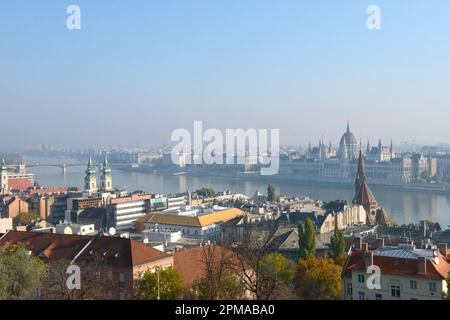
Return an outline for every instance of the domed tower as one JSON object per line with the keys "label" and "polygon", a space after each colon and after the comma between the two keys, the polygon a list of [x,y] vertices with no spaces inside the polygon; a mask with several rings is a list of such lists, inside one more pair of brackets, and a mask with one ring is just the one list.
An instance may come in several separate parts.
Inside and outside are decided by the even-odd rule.
{"label": "domed tower", "polygon": [[341,138],[339,146],[339,158],[342,160],[352,160],[357,158],[358,150],[358,143],[354,135],[352,134],[350,130],[349,123],[347,123],[347,129],[346,131]]}
{"label": "domed tower", "polygon": [[1,160],[0,171],[0,194],[4,195],[9,194],[8,174],[7,165],[6,167],[5,160],[3,159]]}
{"label": "domed tower", "polygon": [[102,167],[101,184],[102,190],[107,192],[112,191],[112,178],[110,165],[109,165],[106,153],[105,154],[105,155]]}
{"label": "domed tower", "polygon": [[96,171],[95,167],[92,162],[91,156],[90,155],[87,168],[85,172],[85,180],[84,178],[85,186],[85,191],[90,192],[97,192],[97,188]]}

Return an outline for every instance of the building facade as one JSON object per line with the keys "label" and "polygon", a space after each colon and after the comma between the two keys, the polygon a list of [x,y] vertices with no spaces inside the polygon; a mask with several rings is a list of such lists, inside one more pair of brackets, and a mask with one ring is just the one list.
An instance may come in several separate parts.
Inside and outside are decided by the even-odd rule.
{"label": "building facade", "polygon": [[418,179],[420,175],[427,167],[427,158],[422,156],[417,159],[417,155],[407,154],[396,156],[393,151],[392,141],[389,147],[382,146],[381,139],[376,147],[370,147],[369,142],[365,152],[356,138],[350,130],[349,124],[347,129],[341,138],[337,152],[333,151],[331,145],[326,147],[321,139],[318,146],[311,149],[311,145],[304,156],[295,159],[285,158],[280,159],[280,167],[278,176],[284,178],[323,182],[351,183],[356,175],[358,163],[358,154],[361,150],[365,156],[366,164],[366,177],[370,183],[385,185],[401,185],[411,183]]}
{"label": "building facade", "polygon": [[[352,249],[344,267],[342,280],[343,298],[347,300],[442,300],[442,294],[448,291],[446,279],[450,270],[449,256],[447,250],[447,246],[443,246],[439,249],[417,249],[413,246],[388,247],[383,245],[377,248],[369,248],[366,242]],[[374,268],[380,271],[378,281],[372,281]]]}

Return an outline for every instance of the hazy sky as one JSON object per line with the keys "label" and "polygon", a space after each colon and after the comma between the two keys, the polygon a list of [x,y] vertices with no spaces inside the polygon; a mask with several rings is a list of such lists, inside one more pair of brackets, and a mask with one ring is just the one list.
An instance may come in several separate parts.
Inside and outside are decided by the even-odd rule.
{"label": "hazy sky", "polygon": [[[39,144],[99,146],[151,146],[169,142],[171,132],[178,127],[192,129],[194,120],[204,120],[204,127],[227,128],[280,128],[281,143],[316,143],[320,136],[336,145],[349,119],[352,132],[365,143],[369,137],[375,144],[379,137],[387,142],[392,137],[395,143],[415,140],[419,143],[437,143],[450,140],[450,0],[327,1],[273,0],[156,0],[114,1],[110,0],[34,1],[15,0],[0,2],[0,74],[1,148],[35,146]],[[81,30],[70,31],[66,27],[66,7],[75,3],[81,7]],[[366,9],[371,3],[381,7],[381,30],[371,31],[366,28]]]}

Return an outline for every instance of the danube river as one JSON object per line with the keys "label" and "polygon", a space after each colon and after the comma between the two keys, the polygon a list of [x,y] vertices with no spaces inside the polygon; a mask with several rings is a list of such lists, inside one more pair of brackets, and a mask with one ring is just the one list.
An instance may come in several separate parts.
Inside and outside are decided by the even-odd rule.
{"label": "danube river", "polygon": [[[221,177],[204,177],[162,175],[150,173],[140,173],[120,171],[113,168],[113,184],[120,188],[124,188],[130,191],[141,190],[153,193],[176,193],[188,190],[195,190],[202,187],[211,187],[217,191],[229,190],[251,196],[257,191],[266,192],[267,182]],[[415,222],[416,224],[419,220],[426,219],[439,222],[444,229],[450,225],[450,196],[425,193],[385,190],[376,187],[372,187],[373,192],[379,201],[398,224]],[[300,185],[292,181],[273,183],[279,194],[312,198],[326,201],[340,199],[351,200],[353,196],[353,188],[349,187],[312,186]],[[39,167],[29,168],[28,171],[35,173],[35,177],[41,186],[74,186],[82,188],[85,166],[67,168],[66,174],[62,174],[62,169],[55,167]],[[70,159],[52,159],[37,157],[24,157],[27,163],[73,163],[77,161]]]}

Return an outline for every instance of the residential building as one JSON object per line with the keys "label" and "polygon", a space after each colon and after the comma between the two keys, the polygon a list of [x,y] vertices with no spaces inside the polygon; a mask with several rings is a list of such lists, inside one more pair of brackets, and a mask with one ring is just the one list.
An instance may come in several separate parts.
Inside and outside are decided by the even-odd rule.
{"label": "residential building", "polygon": [[88,207],[83,210],[78,214],[77,221],[78,224],[93,224],[96,231],[97,230],[104,230],[108,228],[107,221],[107,208],[105,207]]}
{"label": "residential building", "polygon": [[20,214],[22,213],[29,212],[29,207],[27,202],[18,196],[7,196],[9,197],[4,197],[0,199],[0,217],[7,218],[14,218]]}
{"label": "residential building", "polygon": [[0,234],[3,234],[13,229],[13,219],[11,218],[0,218]]}
{"label": "residential building", "polygon": [[[196,281],[208,275],[207,272],[207,262],[205,258],[210,259],[211,265],[213,272],[222,268],[223,268],[222,272],[228,272],[236,275],[237,279],[240,279],[236,273],[238,268],[233,268],[233,265],[240,265],[240,260],[237,255],[237,254],[221,246],[210,244],[178,250],[173,255],[174,268],[182,274],[184,285],[186,289],[190,289],[195,282]],[[247,291],[244,294],[246,299],[250,299],[254,298],[252,294]],[[253,271],[250,267],[245,272],[250,275]],[[222,264],[222,266],[220,262],[226,262]]]}
{"label": "residential building", "polygon": [[[370,248],[367,243],[362,243],[351,248],[342,274],[343,290],[343,299],[349,300],[441,300],[443,294],[448,290],[446,281],[450,268],[449,252],[446,245],[440,245],[438,249],[417,249],[414,245],[386,246],[381,242],[379,247]],[[371,278],[374,269],[380,270],[379,285]]]}
{"label": "residential building", "polygon": [[73,235],[37,232],[10,231],[0,238],[0,245],[8,246],[21,243],[26,246],[31,253],[40,258],[52,269],[52,262],[65,262],[74,264],[91,261],[97,256],[101,256],[108,270],[107,275],[109,286],[103,288],[104,299],[129,299],[135,296],[134,290],[136,282],[140,277],[141,273],[149,270],[154,272],[157,267],[167,268],[173,265],[173,257],[129,238],[124,238],[98,235],[94,236]]}
{"label": "residential building", "polygon": [[85,235],[92,235],[96,234],[96,232],[94,224],[84,224],[64,223],[60,223],[55,226],[56,230],[56,233],[62,234]]}
{"label": "residential building", "polygon": [[115,227],[118,231],[129,230],[133,229],[135,221],[139,218],[144,216],[150,212],[150,201],[153,195],[147,194],[135,194],[125,197],[120,197],[111,199],[111,203],[107,207],[107,227]]}
{"label": "residential building", "polygon": [[151,214],[145,223],[146,228],[170,231],[182,231],[183,237],[196,238],[203,241],[208,240],[221,241],[221,228],[222,224],[230,220],[243,215],[244,213],[240,209],[234,208],[224,210],[196,216],[192,216],[158,213]]}
{"label": "residential building", "polygon": [[186,206],[187,203],[185,195],[181,194],[180,195],[176,195],[168,196],[167,199],[167,210],[174,210],[179,209],[184,206]]}

